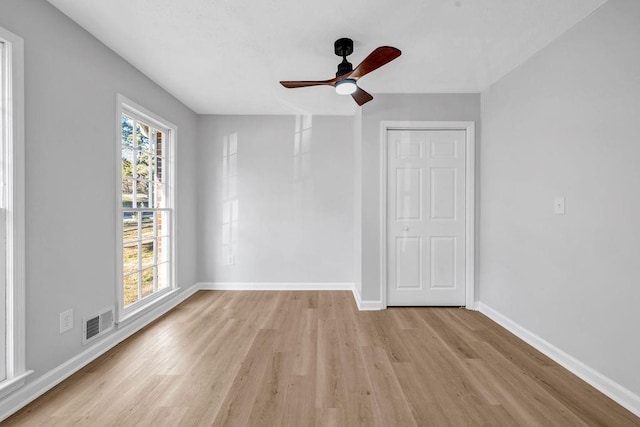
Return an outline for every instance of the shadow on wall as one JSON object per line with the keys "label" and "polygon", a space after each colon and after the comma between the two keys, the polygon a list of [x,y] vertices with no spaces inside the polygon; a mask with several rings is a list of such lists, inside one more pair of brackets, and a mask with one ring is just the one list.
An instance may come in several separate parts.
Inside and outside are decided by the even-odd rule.
{"label": "shadow on wall", "polygon": [[238,132],[223,136],[223,145],[222,168],[223,172],[222,235],[222,251],[225,264],[229,265],[233,265],[237,262],[238,252],[238,228],[239,211],[238,190]]}
{"label": "shadow on wall", "polygon": [[293,188],[294,218],[301,218],[305,210],[310,204],[313,198],[313,183],[311,179],[312,168],[311,157],[312,126],[313,118],[311,115],[298,115],[295,119],[294,137],[293,172]]}

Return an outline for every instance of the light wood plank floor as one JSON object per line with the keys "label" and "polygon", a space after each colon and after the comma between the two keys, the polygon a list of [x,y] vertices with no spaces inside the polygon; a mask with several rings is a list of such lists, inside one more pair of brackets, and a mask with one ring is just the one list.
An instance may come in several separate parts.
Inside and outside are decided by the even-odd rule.
{"label": "light wood plank floor", "polygon": [[181,425],[290,426],[477,426],[481,425],[640,426],[639,419],[479,313],[460,309],[434,308],[395,308],[377,312],[358,312],[350,292],[256,292],[202,291],[150,326],[128,339],[7,420],[6,425],[168,426]]}

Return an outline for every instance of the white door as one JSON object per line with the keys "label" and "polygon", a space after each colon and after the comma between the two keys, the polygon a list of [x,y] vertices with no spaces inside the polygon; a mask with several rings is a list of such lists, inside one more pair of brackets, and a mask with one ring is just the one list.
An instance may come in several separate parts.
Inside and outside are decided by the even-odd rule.
{"label": "white door", "polygon": [[387,305],[392,306],[465,306],[465,197],[466,169],[465,162],[466,130],[387,130],[387,137],[387,292]]}

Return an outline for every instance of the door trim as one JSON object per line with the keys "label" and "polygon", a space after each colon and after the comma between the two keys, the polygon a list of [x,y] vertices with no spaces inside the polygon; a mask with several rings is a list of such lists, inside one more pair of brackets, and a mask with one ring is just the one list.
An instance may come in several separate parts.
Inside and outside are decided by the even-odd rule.
{"label": "door trim", "polygon": [[465,210],[465,236],[466,242],[465,265],[465,308],[475,311],[475,122],[471,121],[382,121],[380,127],[380,186],[379,190],[380,198],[380,280],[380,295],[383,309],[387,309],[387,202],[388,198],[387,189],[387,166],[388,154],[387,131],[392,130],[466,130],[466,156],[465,163],[466,167]]}

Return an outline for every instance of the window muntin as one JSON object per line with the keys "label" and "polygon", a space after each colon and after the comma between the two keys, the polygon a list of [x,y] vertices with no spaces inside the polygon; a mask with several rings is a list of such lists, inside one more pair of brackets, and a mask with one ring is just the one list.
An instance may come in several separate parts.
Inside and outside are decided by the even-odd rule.
{"label": "window muntin", "polygon": [[120,205],[122,221],[120,247],[122,256],[120,306],[123,314],[136,309],[173,288],[172,219],[173,211],[170,190],[170,161],[172,128],[128,108],[123,103],[120,118],[120,168],[121,174]]}

